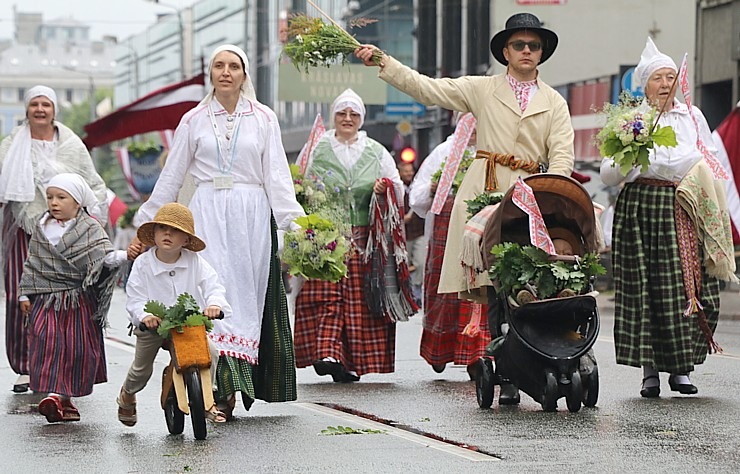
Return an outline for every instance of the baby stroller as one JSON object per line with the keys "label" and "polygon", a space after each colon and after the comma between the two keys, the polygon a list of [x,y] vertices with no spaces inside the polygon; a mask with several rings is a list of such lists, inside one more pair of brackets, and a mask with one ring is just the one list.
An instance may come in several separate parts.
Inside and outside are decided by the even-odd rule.
{"label": "baby stroller", "polygon": [[[489,408],[493,402],[495,385],[507,379],[540,404],[544,411],[557,411],[557,400],[565,396],[569,412],[577,412],[582,405],[593,407],[597,403],[599,387],[598,368],[591,349],[598,335],[599,321],[596,299],[590,292],[593,288],[592,281],[578,295],[540,300],[520,305],[502,291],[498,281],[493,282],[496,296],[489,296],[489,323],[494,339],[487,349],[487,355],[479,360],[475,378],[478,403],[481,408]],[[593,204],[588,194],[580,184],[569,177],[547,174],[537,174],[523,179],[533,191],[551,237],[565,238],[576,256],[598,251],[597,230]],[[506,194],[487,224],[483,237],[484,258],[489,269],[494,260],[489,250],[495,245],[504,242],[513,242],[523,246],[530,244],[528,216],[512,202],[513,186]],[[552,257],[559,260],[575,261],[575,257]]]}

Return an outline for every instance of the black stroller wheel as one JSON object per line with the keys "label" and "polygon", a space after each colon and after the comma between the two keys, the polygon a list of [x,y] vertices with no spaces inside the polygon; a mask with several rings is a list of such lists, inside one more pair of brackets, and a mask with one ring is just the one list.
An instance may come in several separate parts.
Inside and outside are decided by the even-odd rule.
{"label": "black stroller wheel", "polygon": [[557,410],[558,390],[558,382],[555,373],[549,369],[545,369],[545,375],[546,383],[541,401],[541,405],[544,411],[549,412],[554,412]]}
{"label": "black stroller wheel", "polygon": [[599,382],[598,367],[594,366],[590,374],[586,378],[585,383],[583,383],[583,405],[587,407],[594,407],[597,403],[599,392]]}
{"label": "black stroller wheel", "polygon": [[572,373],[568,390],[566,397],[566,403],[569,411],[573,413],[578,412],[581,407],[581,403],[583,395],[583,391],[580,374],[578,370],[577,370]]}
{"label": "black stroller wheel", "polygon": [[494,399],[494,389],[495,385],[493,380],[494,372],[491,360],[487,358],[481,358],[478,362],[478,369],[475,380],[476,384],[476,394],[478,403],[480,408],[487,409],[491,407]]}

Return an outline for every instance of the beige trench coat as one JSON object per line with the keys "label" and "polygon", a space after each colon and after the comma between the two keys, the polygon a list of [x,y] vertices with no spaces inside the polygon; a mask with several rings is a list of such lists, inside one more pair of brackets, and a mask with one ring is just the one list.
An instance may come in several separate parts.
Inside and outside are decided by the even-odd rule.
{"label": "beige trench coat", "polygon": [[[570,176],[574,161],[574,134],[566,101],[552,88],[538,78],[538,90],[523,114],[504,74],[493,76],[469,76],[435,79],[422,75],[389,56],[379,74],[380,78],[425,105],[436,105],[452,110],[472,113],[477,119],[477,149],[496,153],[512,154],[517,158],[539,162],[548,166],[548,172]],[[486,160],[477,159],[469,169],[457,193],[452,213],[439,285],[439,293],[462,293],[462,296],[478,299],[473,295],[466,295],[468,288],[460,258],[462,239],[467,217],[467,207],[464,201],[472,199],[485,190]],[[527,171],[515,170],[496,164],[496,175],[500,192],[505,192],[516,180],[518,176],[528,176]],[[492,285],[485,273],[479,275],[473,289]],[[483,292],[475,292],[485,301]]]}

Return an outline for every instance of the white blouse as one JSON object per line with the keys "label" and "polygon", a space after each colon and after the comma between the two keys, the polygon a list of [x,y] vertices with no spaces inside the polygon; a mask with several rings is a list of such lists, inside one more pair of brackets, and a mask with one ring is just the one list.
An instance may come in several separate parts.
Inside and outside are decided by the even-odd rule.
{"label": "white blouse", "polygon": [[[277,118],[272,110],[262,104],[241,97],[236,110],[235,127],[231,141],[236,141],[231,149],[219,149],[217,136],[208,112],[210,104],[201,104],[187,113],[177,127],[167,160],[153,193],[137,214],[134,221],[136,227],[153,218],[157,210],[164,204],[176,201],[187,172],[192,175],[196,186],[206,183],[213,183],[218,176],[230,176],[234,184],[249,184],[263,187],[280,230],[287,230],[294,219],[304,214],[295,197],[291,175],[281,138],[281,134]],[[214,120],[223,141],[227,128],[227,112],[214,97],[211,103]]]}
{"label": "white blouse", "polygon": [[[674,99],[674,107],[662,115],[658,123],[662,126],[670,125],[675,132],[678,144],[674,147],[655,146],[650,152],[650,166],[644,173],[638,168],[634,168],[628,172],[627,176],[622,176],[618,166],[611,166],[615,162],[610,158],[604,158],[601,163],[600,174],[602,181],[609,186],[614,186],[623,181],[632,182],[638,178],[648,178],[676,182],[680,181],[697,162],[703,158],[696,145],[697,137],[696,127],[692,119],[687,106]],[[701,111],[696,107],[692,105],[694,114],[699,124],[699,133],[705,146],[713,155],[717,156],[717,149],[707,122]]]}

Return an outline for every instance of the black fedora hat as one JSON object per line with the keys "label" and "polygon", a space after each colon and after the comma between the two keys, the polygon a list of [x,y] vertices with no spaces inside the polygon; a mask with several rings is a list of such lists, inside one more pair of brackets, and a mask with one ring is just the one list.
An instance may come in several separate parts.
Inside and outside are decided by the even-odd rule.
{"label": "black fedora hat", "polygon": [[542,41],[542,54],[540,64],[544,63],[554,52],[558,43],[558,36],[552,31],[542,27],[542,24],[536,16],[530,13],[519,13],[510,17],[506,22],[505,29],[497,33],[492,39],[490,43],[490,49],[495,59],[500,63],[504,65],[509,65],[503,54],[503,50],[506,45],[509,38],[513,33],[525,30],[534,32],[538,34]]}

